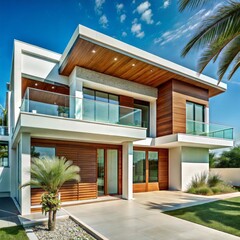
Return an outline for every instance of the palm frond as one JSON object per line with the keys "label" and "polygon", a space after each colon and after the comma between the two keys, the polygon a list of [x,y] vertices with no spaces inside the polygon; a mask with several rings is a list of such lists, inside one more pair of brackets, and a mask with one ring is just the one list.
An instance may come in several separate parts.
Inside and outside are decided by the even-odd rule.
{"label": "palm frond", "polygon": [[219,81],[221,81],[227,70],[236,57],[239,55],[240,51],[240,36],[237,37],[231,41],[228,45],[224,50],[222,58],[220,59],[218,73]]}
{"label": "palm frond", "polygon": [[228,76],[228,80],[230,80],[235,73],[240,67],[240,56],[238,53],[238,56],[233,67]]}
{"label": "palm frond", "polygon": [[42,188],[45,191],[56,194],[65,182],[70,181],[80,181],[80,177],[79,174],[80,168],[77,166],[73,165],[73,162],[67,160],[63,157],[59,158],[57,157],[53,158],[47,157],[45,157],[41,159],[37,158],[33,158],[30,172],[31,174],[31,181],[22,185],[21,187],[29,186],[29,185]]}
{"label": "palm frond", "polygon": [[178,3],[179,7],[179,11],[181,12],[187,8],[192,9],[199,7],[201,7],[205,4],[214,0],[180,0],[178,1],[179,5]]}
{"label": "palm frond", "polygon": [[206,48],[201,55],[199,60],[198,63],[198,72],[201,73],[202,73],[206,66],[213,60],[213,62],[215,62],[221,52],[236,36],[235,35],[228,38],[219,37]]}
{"label": "palm frond", "polygon": [[208,17],[202,24],[199,31],[188,43],[184,48],[182,52],[182,56],[186,56],[191,49],[196,48],[202,47],[213,42],[219,37],[228,38],[233,37],[236,33],[240,34],[240,3],[232,1],[227,5],[221,6],[216,12],[213,16]]}

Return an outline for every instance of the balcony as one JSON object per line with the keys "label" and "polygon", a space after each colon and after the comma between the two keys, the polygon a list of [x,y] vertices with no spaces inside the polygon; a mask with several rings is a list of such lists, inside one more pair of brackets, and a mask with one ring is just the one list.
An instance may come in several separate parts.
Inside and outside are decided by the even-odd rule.
{"label": "balcony", "polygon": [[202,136],[206,136],[212,138],[216,138],[229,140],[233,140],[233,128],[220,125],[216,124],[207,123],[188,120],[187,119],[186,126],[186,133],[192,135]]}
{"label": "balcony", "polygon": [[25,93],[23,98],[18,121],[13,136],[14,142],[20,132],[25,132],[30,133],[32,137],[41,138],[65,139],[71,141],[77,141],[96,142],[114,144],[120,144],[126,141],[134,141],[144,139],[146,138],[146,128],[141,127],[142,125],[142,113],[140,109],[126,107],[112,103],[92,100],[84,98],[80,98],[32,88],[28,88]]}
{"label": "balcony", "polygon": [[82,98],[78,98],[70,96],[41,90],[30,88],[28,88],[24,96],[21,108],[21,112],[28,112],[36,114],[41,114],[59,117],[75,119],[87,121],[103,123],[114,124],[137,127],[142,127],[142,118],[141,120],[142,113],[140,109],[132,108],[127,107],[116,104],[109,103],[88,99]]}

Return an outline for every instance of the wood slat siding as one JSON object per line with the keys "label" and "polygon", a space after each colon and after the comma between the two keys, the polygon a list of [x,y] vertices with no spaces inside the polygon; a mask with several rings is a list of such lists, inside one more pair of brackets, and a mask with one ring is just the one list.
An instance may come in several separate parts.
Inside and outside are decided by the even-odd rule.
{"label": "wood slat siding", "polygon": [[[126,55],[113,50],[96,44],[83,39],[78,38],[75,42],[73,46],[68,55],[60,67],[60,73],[64,75],[69,76],[75,66],[81,67],[113,76],[124,79],[132,81],[149,86],[156,87],[171,79],[177,79],[183,82],[187,82],[206,89],[209,89],[210,97],[223,92],[220,90],[200,82],[194,81],[191,79],[169,71],[160,68],[145,62]],[[92,53],[92,49],[96,51],[96,54]],[[113,60],[117,57],[117,61]],[[135,64],[133,68],[132,64]]]}
{"label": "wood slat siding", "polygon": [[167,149],[161,149],[159,152],[159,190],[168,190],[169,183],[169,150]]}
{"label": "wood slat siding", "polygon": [[178,133],[186,133],[186,102],[189,101],[208,106],[208,101],[209,97],[208,94],[208,90],[201,88],[173,79],[160,86],[158,90],[157,111],[157,136],[161,136]]}
{"label": "wood slat siding", "polygon": [[[158,151],[159,160],[158,169],[158,182],[148,182],[148,177],[146,178],[146,182],[144,183],[134,183],[133,186],[133,192],[135,193],[152,191],[165,190],[169,189],[168,188],[168,183],[169,179],[168,174],[168,170],[169,154],[168,149],[159,149],[147,148],[135,147],[134,150],[153,151]],[[148,169],[147,162],[146,164],[146,169]],[[146,174],[147,176],[149,175],[147,174]]]}
{"label": "wood slat siding", "polygon": [[[118,145],[91,144],[87,143],[83,143],[67,141],[60,141],[41,139],[32,139],[30,143],[34,146],[56,147],[56,156],[65,156],[68,160],[72,160],[74,164],[80,167],[81,183],[69,182],[64,184],[60,190],[61,198],[62,202],[74,201],[81,200],[97,198],[97,148],[110,149],[119,149],[119,159],[118,166],[119,164],[118,175],[118,194],[122,194],[122,147]],[[42,190],[38,188],[31,188],[31,206],[39,205],[41,200]],[[33,211],[37,211],[40,209],[33,209]]]}

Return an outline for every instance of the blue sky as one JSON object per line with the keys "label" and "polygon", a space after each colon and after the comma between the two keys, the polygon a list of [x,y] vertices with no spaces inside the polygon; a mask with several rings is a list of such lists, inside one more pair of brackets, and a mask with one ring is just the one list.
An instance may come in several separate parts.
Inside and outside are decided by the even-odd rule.
{"label": "blue sky", "polygon": [[[39,1],[27,0],[0,0],[0,27],[1,31],[0,44],[0,74],[1,78],[0,83],[0,103],[4,104],[5,98],[6,84],[9,80],[13,48],[13,40],[16,39],[58,52],[62,53],[66,46],[77,25],[81,24],[147,51],[174,62],[195,70],[199,54],[196,50],[183,59],[179,56],[184,45],[197,30],[201,22],[205,17],[209,15],[221,4],[226,1],[219,1],[214,5],[209,5],[205,8],[179,13],[177,6],[177,0],[72,0],[43,0]],[[232,81],[228,83],[228,88],[227,92],[211,99],[210,102],[210,122],[233,126],[236,130],[237,139],[240,137],[240,113],[239,109],[240,97],[240,87],[239,74],[236,74]],[[212,64],[205,70],[205,74],[216,78],[217,64]]]}

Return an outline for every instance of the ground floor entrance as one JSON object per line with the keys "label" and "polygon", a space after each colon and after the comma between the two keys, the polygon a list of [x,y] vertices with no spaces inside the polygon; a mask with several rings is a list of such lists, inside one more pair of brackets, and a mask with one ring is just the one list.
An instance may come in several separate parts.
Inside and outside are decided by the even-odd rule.
{"label": "ground floor entrance", "polygon": [[[62,202],[66,202],[90,199],[108,195],[122,195],[124,182],[128,181],[128,179],[123,179],[123,163],[124,155],[122,145],[98,144],[63,141],[40,139],[31,139],[31,157],[36,157],[40,158],[44,156],[63,156],[67,159],[73,161],[73,164],[79,166],[81,179],[80,183],[72,182],[68,182],[62,187],[60,192]],[[133,173],[131,183],[133,187],[133,192],[143,192],[169,189],[168,188],[168,149],[141,148],[133,148],[131,166],[129,169]],[[42,190],[38,188],[31,188],[31,203],[32,207],[39,205],[41,197]]]}

